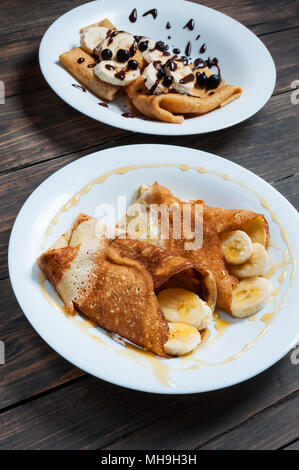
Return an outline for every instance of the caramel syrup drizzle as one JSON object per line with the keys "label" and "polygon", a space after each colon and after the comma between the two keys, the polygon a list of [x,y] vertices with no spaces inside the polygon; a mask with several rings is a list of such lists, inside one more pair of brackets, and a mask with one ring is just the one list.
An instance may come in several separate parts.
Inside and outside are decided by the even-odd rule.
{"label": "caramel syrup drizzle", "polygon": [[[226,364],[237,359],[259,341],[269,329],[276,316],[283,306],[291,289],[296,274],[296,263],[293,251],[287,233],[276,215],[267,201],[263,198],[253,189],[231,176],[201,167],[179,164],[165,163],[163,164],[136,164],[118,168],[108,171],[90,182],[80,190],[65,204],[60,208],[51,221],[46,230],[42,245],[42,251],[47,240],[62,214],[68,211],[80,201],[81,197],[88,193],[94,186],[106,182],[113,175],[123,175],[131,171],[146,168],[176,167],[183,171],[194,170],[200,173],[210,173],[218,176],[225,180],[231,181],[250,191],[259,199],[262,206],[269,212],[274,223],[279,226],[280,232],[286,246],[283,259],[280,263],[273,264],[264,277],[270,278],[280,269],[284,269],[280,275],[278,287],[271,292],[272,300],[274,304],[274,310],[263,315],[260,320],[265,323],[265,326],[255,339],[248,343],[238,352],[220,362],[211,363],[197,358],[197,352],[221,336],[232,323],[223,320],[218,312],[214,312],[213,316],[214,324],[217,333],[215,337],[210,339],[211,332],[207,329],[201,332],[202,340],[198,347],[188,355],[180,358],[183,362],[192,360],[196,363],[180,369],[170,367],[169,360],[157,357],[153,354],[125,341],[125,348],[117,350],[117,354],[125,355],[130,357],[146,366],[150,365],[156,377],[161,384],[167,387],[173,387],[170,377],[170,371],[197,369],[203,366],[218,366]],[[68,315],[68,317],[93,338],[116,351],[112,346],[98,336],[92,333],[91,329],[98,326],[88,320]],[[51,304],[62,313],[67,314],[66,309],[53,299],[45,287],[45,277],[39,272],[39,283],[44,295]],[[287,276],[287,265],[292,265],[287,292],[279,303],[279,296]],[[270,241],[271,246],[277,249],[282,248]],[[257,316],[252,316],[251,321],[257,320]]]}

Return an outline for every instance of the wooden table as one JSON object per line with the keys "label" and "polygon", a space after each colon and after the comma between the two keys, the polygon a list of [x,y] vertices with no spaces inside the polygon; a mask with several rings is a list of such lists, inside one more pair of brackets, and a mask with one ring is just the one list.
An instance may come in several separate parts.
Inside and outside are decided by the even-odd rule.
{"label": "wooden table", "polygon": [[244,24],[257,34],[269,49],[276,64],[278,76],[275,92],[263,110],[245,122],[226,130],[206,135],[168,138],[131,133],[105,125],[81,115],[58,98],[43,79],[38,64],[38,47],[44,31],[59,15],[80,4],[82,0],[43,0],[32,2],[24,0],[1,0],[0,79],[6,84],[6,104],[0,104],[1,125],[0,142],[1,167],[0,178],[0,338],[6,345],[6,364],[0,367],[0,449],[294,449],[299,449],[299,366],[292,365],[289,354],[268,370],[253,379],[231,388],[210,393],[187,396],[162,396],[137,392],[118,387],[92,377],[74,367],[48,347],[32,328],[24,316],[13,294],[8,276],[7,251],[9,236],[15,217],[28,196],[44,179],[66,164],[92,152],[113,146],[141,143],[170,143],[204,150],[221,155],[251,170],[269,182],[295,206],[299,207],[298,136],[298,106],[291,103],[291,83],[299,77],[298,54],[298,1],[280,0],[241,0],[237,2],[226,0],[208,0],[200,2],[231,16]]}

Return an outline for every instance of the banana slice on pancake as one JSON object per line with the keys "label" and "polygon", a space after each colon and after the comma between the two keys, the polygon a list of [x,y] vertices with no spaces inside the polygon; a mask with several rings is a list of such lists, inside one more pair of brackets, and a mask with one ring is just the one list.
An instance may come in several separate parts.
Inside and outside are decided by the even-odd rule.
{"label": "banana slice on pancake", "polygon": [[263,275],[266,271],[269,264],[269,259],[268,254],[264,246],[259,243],[252,243],[253,252],[250,258],[245,263],[237,265],[229,265],[229,272],[237,277],[241,279],[257,276]]}
{"label": "banana slice on pancake", "polygon": [[221,245],[223,253],[227,262],[232,264],[237,265],[244,263],[249,260],[253,253],[253,248],[251,240],[249,236],[244,231],[240,230],[236,230],[223,234],[221,238]]}
{"label": "banana slice on pancake", "polygon": [[169,336],[167,341],[164,345],[164,349],[165,353],[174,356],[181,356],[189,353],[196,348],[196,347],[201,341],[201,336],[198,330],[194,327],[184,323],[174,322],[176,323],[168,323],[169,331]]}
{"label": "banana slice on pancake", "polygon": [[162,311],[165,317],[168,322],[181,322],[193,326],[199,330],[206,328],[212,321],[212,311],[208,304],[200,298],[197,294],[182,288],[168,288],[170,289],[165,289],[159,292],[157,298]]}
{"label": "banana slice on pancake", "polygon": [[231,308],[232,316],[239,318],[244,318],[253,315],[263,308],[267,302],[269,298],[270,284],[268,280],[259,276],[251,278],[241,280],[238,286],[233,289]]}
{"label": "banana slice on pancake", "polygon": [[80,43],[83,50],[92,55],[95,48],[105,40],[107,35],[108,29],[108,28],[98,26],[96,27],[91,27],[86,30],[81,34],[80,39]]}

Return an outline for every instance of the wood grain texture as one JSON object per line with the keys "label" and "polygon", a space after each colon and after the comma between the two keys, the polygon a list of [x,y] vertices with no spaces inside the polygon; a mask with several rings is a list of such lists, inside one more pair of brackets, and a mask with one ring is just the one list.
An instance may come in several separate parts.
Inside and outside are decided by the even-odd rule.
{"label": "wood grain texture", "polygon": [[9,280],[5,279],[0,282],[0,338],[5,344],[5,364],[0,366],[0,410],[18,402],[29,398],[50,388],[53,388],[78,377],[82,376],[83,372],[73,366],[62,358],[47,345],[36,333],[26,319],[17,302],[14,296]]}
{"label": "wood grain texture", "polygon": [[182,396],[145,394],[110,385],[90,377],[71,385],[25,404],[0,415],[0,449],[12,448],[67,449],[93,449],[105,447],[111,449],[192,449],[204,443],[211,438],[240,424],[266,407],[294,392],[298,386],[299,369],[291,364],[289,357],[285,358],[262,374],[244,383],[231,388],[209,393]]}
{"label": "wood grain texture", "polygon": [[298,436],[299,432],[299,396],[298,391],[294,396],[282,401],[254,416],[245,423],[217,438],[212,440],[206,445],[200,447],[201,450],[215,450],[219,449],[242,450],[274,450],[283,446]]}
{"label": "wood grain texture", "polygon": [[286,446],[282,449],[285,450],[299,450],[299,439],[289,445]]}
{"label": "wood grain texture", "polygon": [[295,207],[299,208],[298,107],[290,103],[290,83],[299,77],[297,54],[299,4],[292,0],[242,0],[235,2],[224,0],[196,0],[202,4],[215,8],[245,24],[260,37],[272,54],[278,73],[275,95],[257,115],[233,128],[206,135],[176,137],[172,138],[135,134],[110,127],[85,117],[68,106],[53,93],[44,80],[39,70],[37,55],[40,40],[46,29],[59,15],[84,2],[80,0],[41,0],[30,7],[28,0],[1,0],[0,8],[0,78],[6,85],[6,104],[0,106],[0,336],[6,346],[6,364],[0,366],[0,449],[96,449],[100,448],[123,449],[193,449],[198,448],[229,449],[299,449],[298,408],[298,367],[292,365],[288,355],[261,375],[235,387],[206,394],[176,397],[140,393],[114,386],[87,375],[60,357],[37,335],[24,316],[13,294],[7,275],[7,248],[10,231],[17,213],[28,196],[45,178],[66,164],[94,151],[118,145],[141,143],[160,143],[186,146],[218,154],[244,166],[273,184]]}

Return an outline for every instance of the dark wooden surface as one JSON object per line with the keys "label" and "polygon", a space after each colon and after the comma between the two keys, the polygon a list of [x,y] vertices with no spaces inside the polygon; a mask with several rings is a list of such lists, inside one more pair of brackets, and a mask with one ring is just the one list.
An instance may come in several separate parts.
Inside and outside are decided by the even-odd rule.
{"label": "dark wooden surface", "polygon": [[268,47],[275,61],[278,74],[276,88],[269,102],[258,114],[233,128],[204,136],[178,137],[160,137],[129,133],[94,121],[73,110],[54,94],[39,72],[37,52],[40,40],[47,27],[61,14],[80,4],[81,0],[43,0],[32,2],[25,0],[2,0],[0,6],[0,80],[4,81],[6,89],[6,102],[0,106],[0,336],[6,346],[6,364],[0,367],[0,449],[282,449],[291,450],[299,449],[299,395],[298,391],[299,366],[292,365],[289,354],[268,370],[247,382],[221,391],[189,396],[162,396],[126,390],[94,378],[74,367],[48,347],[27,322],[13,294],[8,277],[7,252],[10,231],[17,213],[28,196],[47,176],[68,163],[91,152],[113,146],[137,143],[168,143],[206,150],[223,156],[253,171],[270,183],[295,206],[299,208],[298,121],[299,105],[290,104],[291,82],[299,78],[298,52],[299,38],[298,2],[285,0],[210,0],[199,2],[230,15],[250,28]]}

